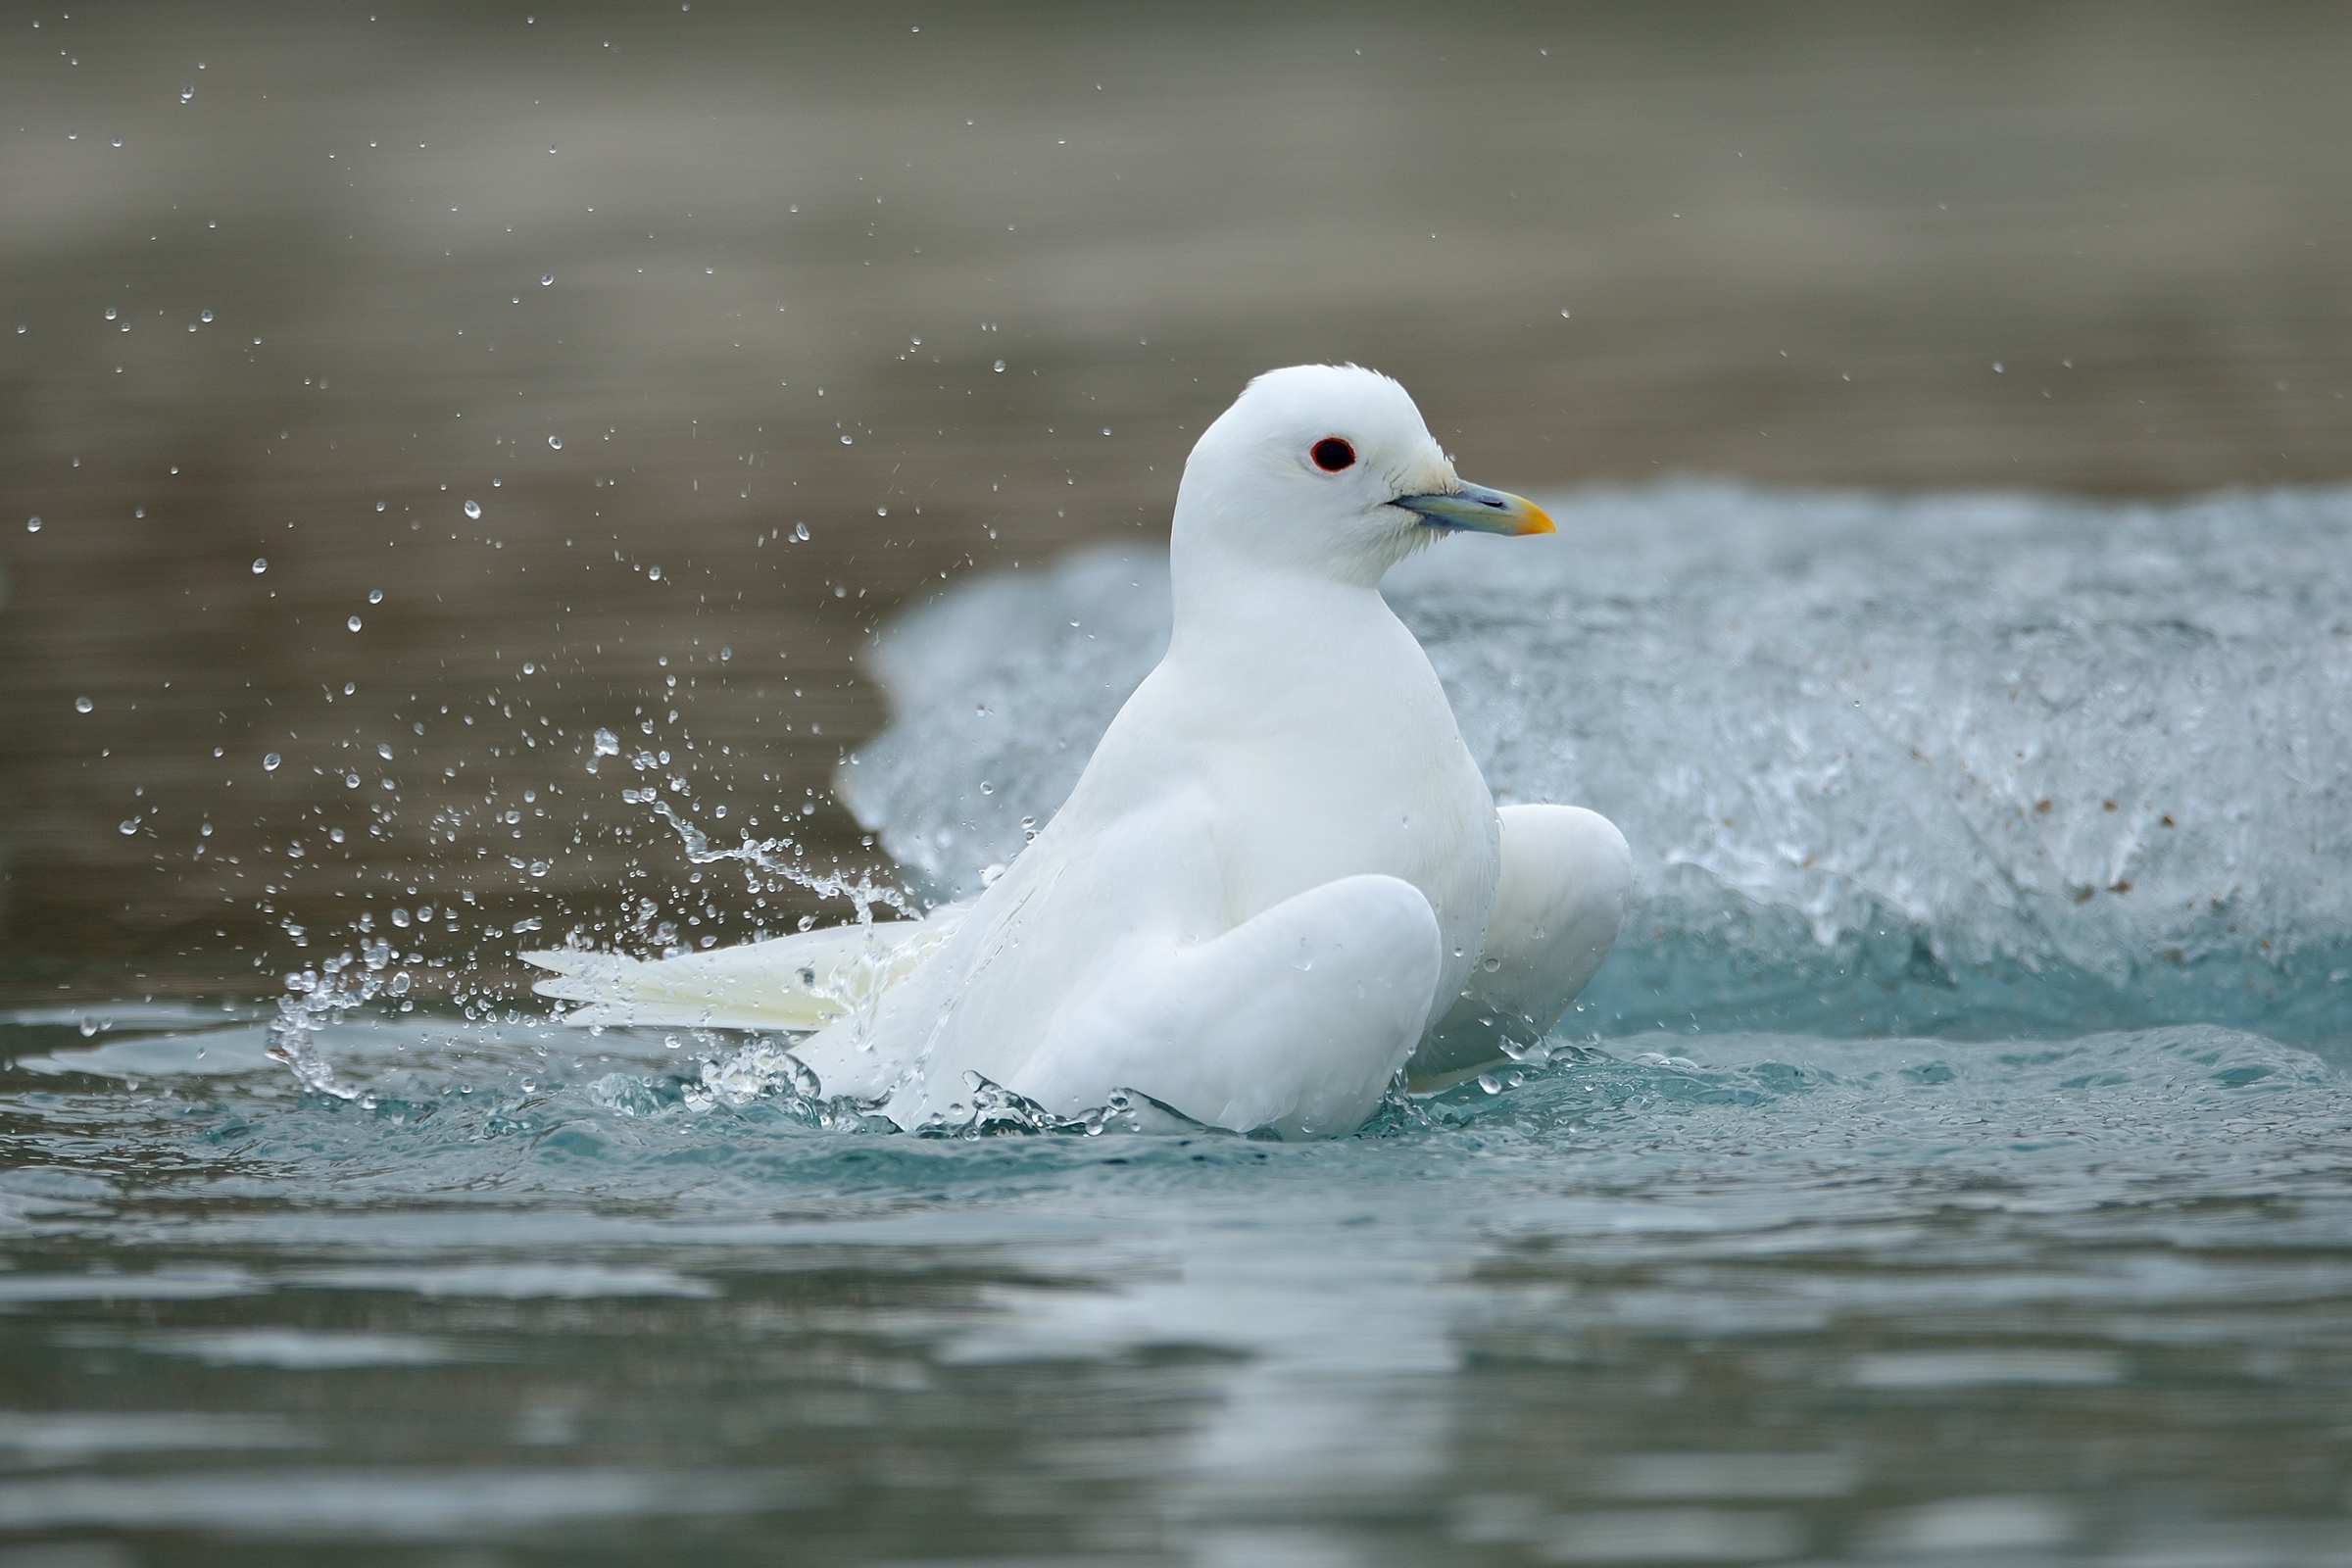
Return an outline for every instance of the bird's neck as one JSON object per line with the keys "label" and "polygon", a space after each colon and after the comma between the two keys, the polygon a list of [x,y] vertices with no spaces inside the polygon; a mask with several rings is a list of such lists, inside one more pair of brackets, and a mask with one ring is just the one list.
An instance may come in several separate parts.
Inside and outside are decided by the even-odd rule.
{"label": "bird's neck", "polygon": [[[1185,663],[1275,661],[1304,653],[1317,663],[1367,637],[1385,643],[1401,628],[1377,588],[1383,564],[1368,564],[1360,570],[1338,576],[1323,564],[1291,564],[1240,557],[1212,541],[1187,540],[1180,533],[1171,546],[1172,625],[1169,657]],[[1266,678],[1277,678],[1278,664],[1267,664]]]}

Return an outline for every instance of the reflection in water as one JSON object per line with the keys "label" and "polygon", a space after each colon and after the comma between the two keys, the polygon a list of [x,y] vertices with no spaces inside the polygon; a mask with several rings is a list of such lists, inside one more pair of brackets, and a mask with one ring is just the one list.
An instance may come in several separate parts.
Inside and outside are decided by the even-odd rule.
{"label": "reflection in water", "polygon": [[1479,1249],[1471,1234],[1448,1241],[1418,1224],[1382,1223],[1377,1200],[1353,1213],[1317,1212],[1316,1203],[1237,1201],[1191,1205],[1173,1235],[1109,1244],[1139,1276],[1104,1289],[1103,1278],[1126,1273],[1105,1259],[1099,1239],[1064,1252],[1072,1277],[1092,1287],[1004,1293],[996,1299],[1009,1316],[951,1345],[947,1356],[964,1363],[1114,1361],[1175,1350],[1208,1358],[1195,1385],[1213,1399],[1207,1416],[1168,1456],[1169,1475],[1156,1505],[1172,1521],[1214,1540],[1218,1558],[1261,1552],[1270,1561],[1307,1548],[1319,1520],[1443,1486],[1452,1414],[1446,1395],[1461,1361],[1454,1321],[1476,1302],[1463,1283]]}

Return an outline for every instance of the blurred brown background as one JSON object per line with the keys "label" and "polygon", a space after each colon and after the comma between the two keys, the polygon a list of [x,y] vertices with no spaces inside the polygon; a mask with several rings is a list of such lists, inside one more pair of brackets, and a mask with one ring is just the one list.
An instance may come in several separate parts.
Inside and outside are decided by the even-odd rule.
{"label": "blurred brown background", "polygon": [[307,956],[280,922],[339,941],[359,913],[473,896],[449,957],[499,965],[522,917],[612,919],[625,890],[728,937],[816,906],[696,884],[614,758],[590,776],[581,750],[596,727],[673,752],[720,832],[790,813],[817,859],[871,858],[823,787],[840,755],[884,716],[852,660],[865,630],[909,596],[1089,539],[1159,532],[1190,438],[1256,369],[1308,359],[1356,360],[1399,375],[1471,475],[1527,489],[1693,470],[1780,483],[2051,488],[2126,495],[2344,479],[2352,430],[2352,9],[2337,5],[1123,7],[537,5],[10,6],[0,24],[0,991],[23,997],[275,989],[255,971]]}

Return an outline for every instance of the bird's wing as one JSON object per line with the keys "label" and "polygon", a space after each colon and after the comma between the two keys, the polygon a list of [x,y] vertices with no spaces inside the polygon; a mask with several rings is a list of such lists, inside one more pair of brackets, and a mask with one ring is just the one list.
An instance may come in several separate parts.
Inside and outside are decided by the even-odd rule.
{"label": "bird's wing", "polygon": [[1435,914],[1420,890],[1396,877],[1371,874],[1341,878],[1296,896],[1211,940],[1173,949],[1132,944],[1014,1078],[1012,1088],[1064,1112],[1104,1103],[1113,1089],[1136,1090],[1203,1123],[1239,1130],[1272,1129],[1287,1137],[1327,1136],[1358,1126],[1370,1115],[1420,1034],[1441,969],[1441,942]]}
{"label": "bird's wing", "polygon": [[562,950],[521,953],[521,959],[557,974],[533,987],[538,995],[582,1004],[563,1019],[573,1025],[630,1026],[635,1025],[813,1031],[869,1004],[953,934],[965,909],[954,905],[918,921],[838,926],[709,952],[642,961],[617,955]]}
{"label": "bird's wing", "polygon": [[1481,960],[1464,991],[1416,1051],[1408,1070],[1414,1091],[1435,1090],[1504,1058],[1506,1042],[1531,1045],[1547,1033],[1593,975],[1615,942],[1631,881],[1631,856],[1623,836],[1607,819],[1581,808],[1546,805],[1501,807],[1500,870]]}

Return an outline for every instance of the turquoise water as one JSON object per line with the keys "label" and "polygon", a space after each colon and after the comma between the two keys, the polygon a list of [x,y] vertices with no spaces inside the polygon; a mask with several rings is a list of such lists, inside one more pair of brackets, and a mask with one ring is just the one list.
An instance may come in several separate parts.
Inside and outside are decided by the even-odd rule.
{"label": "turquoise water", "polygon": [[[1719,1562],[2313,1564],[2352,1561],[2352,1035],[2344,1005],[2352,508],[2338,491],[2223,497],[2174,508],[2092,508],[2014,497],[1894,500],[1674,487],[1563,498],[1549,554],[1433,553],[1394,582],[1498,790],[1607,809],[1637,846],[1640,905],[1592,994],[1537,1057],[1433,1101],[1396,1103],[1358,1137],[1295,1147],[1173,1126],[915,1139],[804,1098],[776,1040],[559,1028],[514,996],[399,1009],[392,981],[438,951],[424,925],[312,934],[382,990],[347,1011],[307,1004],[309,1078],[270,1056],[273,1005],[150,1002],[0,1014],[0,1564],[177,1562],[1443,1563]],[[843,770],[843,794],[923,889],[952,890],[1017,846],[1154,647],[1152,561],[1102,557],[950,594],[883,644],[895,722]],[[631,850],[656,886],[685,862],[651,834]],[[661,798],[691,822],[721,761]],[[652,778],[610,763],[589,789]]]}
{"label": "turquoise water", "polygon": [[2345,1550],[2352,1348],[2352,1088],[2343,1059],[2208,1026],[2007,1044],[1709,1035],[1685,1057],[1580,1050],[1492,1096],[1470,1085],[1352,1139],[1302,1148],[1218,1136],[1024,1136],[934,1141],[820,1127],[771,1073],[705,1074],[698,1042],[425,1021],[345,1026],[320,1042],[373,1104],[298,1092],[265,1053],[260,1019],[155,1009],[102,1026],[21,1013],[5,1022],[9,1259],[0,1294],[10,1411],[0,1417],[0,1529],[14,1542],[106,1539],[142,1560],[306,1561],[326,1542],[388,1562],[459,1545],[507,1561],[1919,1561],[2326,1562]]}

